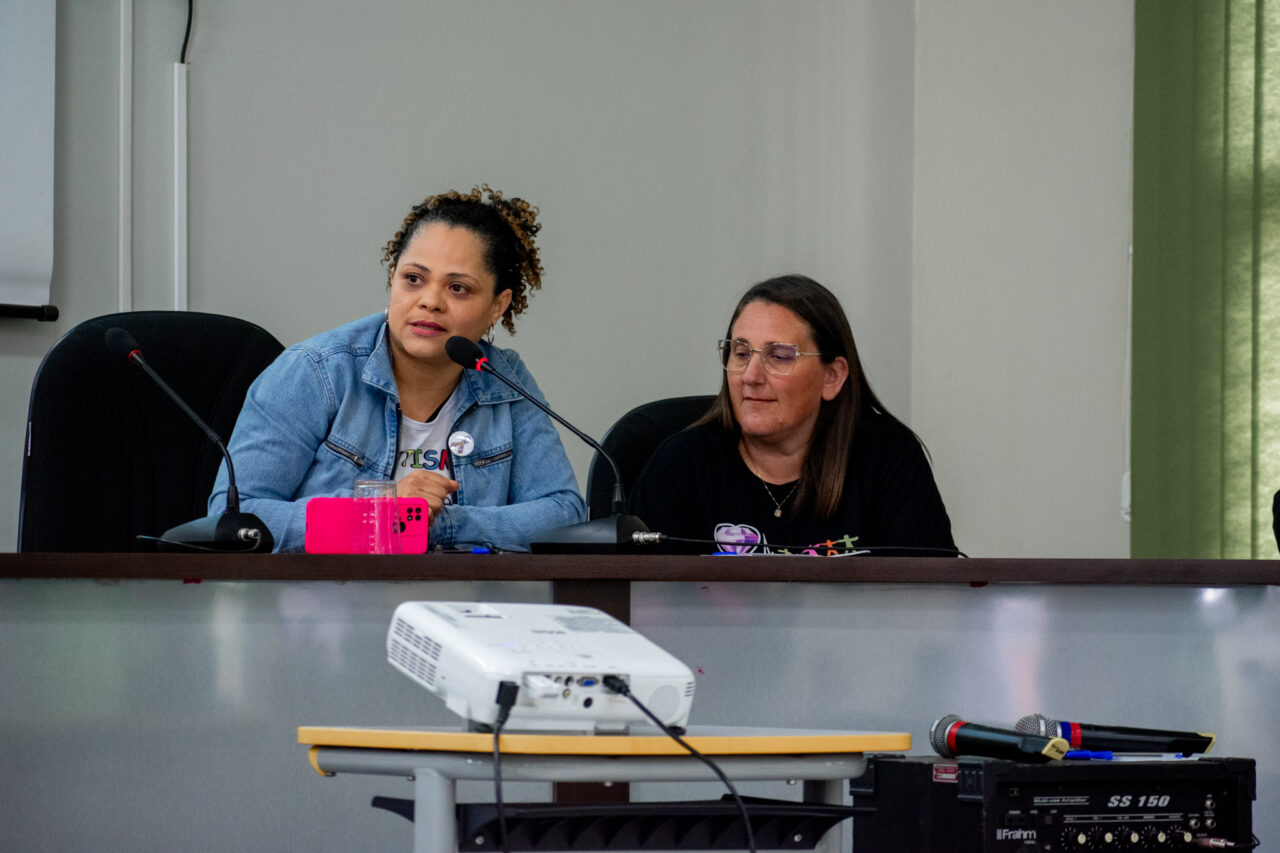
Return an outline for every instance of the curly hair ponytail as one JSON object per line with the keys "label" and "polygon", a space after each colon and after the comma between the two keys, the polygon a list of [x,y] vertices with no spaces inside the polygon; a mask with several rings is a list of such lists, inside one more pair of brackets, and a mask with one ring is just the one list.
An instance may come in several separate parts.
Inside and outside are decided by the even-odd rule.
{"label": "curly hair ponytail", "polygon": [[466,194],[453,190],[430,196],[412,209],[405,219],[400,230],[383,248],[383,263],[387,266],[389,283],[405,247],[427,225],[437,223],[468,229],[485,243],[485,258],[488,269],[495,277],[495,296],[507,289],[512,292],[511,301],[503,315],[502,325],[514,335],[514,318],[527,310],[530,289],[540,289],[543,271],[534,239],[542,226],[536,221],[538,208],[519,198],[504,198],[502,193],[483,183]]}

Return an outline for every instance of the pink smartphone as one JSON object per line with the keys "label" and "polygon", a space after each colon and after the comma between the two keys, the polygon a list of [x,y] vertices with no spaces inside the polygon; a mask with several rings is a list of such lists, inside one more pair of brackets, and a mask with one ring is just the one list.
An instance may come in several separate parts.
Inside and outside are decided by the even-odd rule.
{"label": "pink smartphone", "polygon": [[[351,553],[352,526],[355,513],[354,498],[316,497],[307,501],[304,547],[306,553],[327,554]],[[400,517],[401,552],[406,554],[425,553],[428,547],[429,509],[427,501],[422,498],[400,498],[396,501]]]}

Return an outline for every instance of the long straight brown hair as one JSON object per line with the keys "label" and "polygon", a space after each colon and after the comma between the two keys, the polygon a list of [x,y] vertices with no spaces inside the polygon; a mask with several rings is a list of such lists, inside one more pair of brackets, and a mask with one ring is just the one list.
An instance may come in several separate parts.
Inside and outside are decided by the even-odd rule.
{"label": "long straight brown hair", "polygon": [[[813,510],[820,519],[830,518],[836,511],[842,498],[856,426],[870,411],[893,418],[870,387],[863,370],[848,320],[836,296],[821,284],[805,276],[792,274],[769,279],[752,286],[741,298],[730,319],[725,338],[731,338],[733,327],[744,308],[754,302],[767,302],[788,309],[808,325],[824,365],[844,356],[849,366],[849,376],[835,399],[822,401],[802,469],[795,506],[796,512]],[[697,423],[716,426],[735,439],[742,434],[730,403],[727,373],[722,379],[721,389],[711,408]]]}

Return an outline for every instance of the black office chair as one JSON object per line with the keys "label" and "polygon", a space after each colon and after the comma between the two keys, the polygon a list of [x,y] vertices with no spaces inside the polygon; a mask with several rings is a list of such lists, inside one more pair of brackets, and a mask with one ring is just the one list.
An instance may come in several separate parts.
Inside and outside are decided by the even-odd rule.
{"label": "black office chair", "polygon": [[[606,433],[601,444],[618,465],[623,481],[623,487],[628,493],[654,450],[666,437],[689,426],[707,412],[715,398],[712,394],[663,399],[640,405],[623,415]],[[587,487],[589,517],[593,519],[607,517],[612,511],[612,500],[615,481],[613,469],[597,452],[589,469]]]}
{"label": "black office chair", "polygon": [[21,487],[18,551],[107,552],[151,551],[151,543],[137,540],[138,534],[158,536],[175,525],[206,515],[207,500],[222,456],[215,444],[140,369],[106,347],[105,331],[117,326],[134,336],[148,363],[225,441],[229,438],[251,382],[284,348],[274,336],[249,321],[220,315],[172,311],[141,311],[108,315],[85,321],[63,336],[43,359],[32,385]]}
{"label": "black office chair", "polygon": [[1278,547],[1280,547],[1280,491],[1278,491],[1273,498],[1273,532],[1276,538]]}

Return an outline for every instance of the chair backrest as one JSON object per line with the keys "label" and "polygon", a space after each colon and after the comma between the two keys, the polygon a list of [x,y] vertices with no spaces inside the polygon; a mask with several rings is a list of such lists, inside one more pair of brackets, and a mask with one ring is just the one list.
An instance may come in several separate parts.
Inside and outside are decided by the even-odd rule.
{"label": "chair backrest", "polygon": [[21,488],[18,551],[123,552],[153,550],[149,543],[135,539],[138,534],[158,536],[175,525],[206,515],[206,502],[223,455],[205,434],[136,366],[108,350],[104,335],[111,327],[120,327],[135,337],[146,361],[224,441],[229,439],[250,383],[284,348],[274,336],[250,322],[221,315],[173,311],[140,311],[108,315],[84,321],[61,338],[43,359],[32,384]]}
{"label": "chair backrest", "polygon": [[[664,399],[640,405],[623,415],[606,433],[601,444],[618,465],[623,481],[624,490],[628,493],[654,450],[667,437],[689,426],[707,412],[715,399],[715,395],[697,395]],[[597,452],[593,458],[589,471],[587,485],[587,499],[591,518],[603,518],[611,513],[615,478],[611,465]]]}
{"label": "chair backrest", "polygon": [[1280,491],[1277,491],[1273,498],[1273,532],[1277,542],[1277,546],[1280,547]]}

